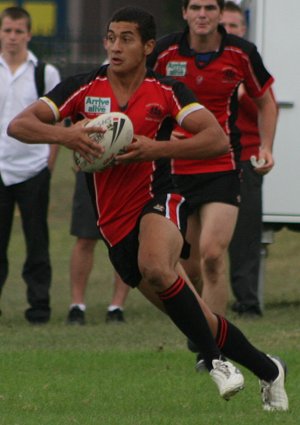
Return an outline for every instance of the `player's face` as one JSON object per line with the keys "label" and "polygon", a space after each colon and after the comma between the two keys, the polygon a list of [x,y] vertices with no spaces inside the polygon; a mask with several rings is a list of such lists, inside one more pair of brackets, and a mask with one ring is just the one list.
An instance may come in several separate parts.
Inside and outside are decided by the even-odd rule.
{"label": "player's face", "polygon": [[112,22],[109,26],[105,42],[105,47],[107,51],[108,60],[110,64],[110,69],[115,72],[125,74],[141,67],[145,67],[146,56],[151,53],[154,47],[154,40],[149,41],[144,44],[139,33],[137,24],[129,22]]}
{"label": "player's face", "polygon": [[240,37],[244,37],[246,30],[246,29],[243,18],[240,13],[232,11],[224,11],[222,15],[221,21],[222,25],[223,25],[228,33],[236,35]]}
{"label": "player's face", "polygon": [[24,18],[16,20],[13,20],[9,17],[4,17],[2,21],[2,25],[0,29],[0,35],[1,49],[3,53],[7,53],[16,54],[23,51],[27,50],[27,45],[31,38],[31,34],[27,27],[27,20]]}
{"label": "player's face", "polygon": [[186,20],[191,32],[195,35],[207,36],[216,32],[221,16],[221,11],[219,6],[216,0],[190,0],[186,10],[183,8],[183,18]]}

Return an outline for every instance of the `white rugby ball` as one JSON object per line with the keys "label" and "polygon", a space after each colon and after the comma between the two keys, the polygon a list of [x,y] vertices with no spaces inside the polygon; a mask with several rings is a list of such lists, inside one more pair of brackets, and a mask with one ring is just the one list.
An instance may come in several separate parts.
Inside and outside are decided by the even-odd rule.
{"label": "white rugby ball", "polygon": [[74,153],[74,160],[76,165],[84,172],[97,172],[102,171],[114,164],[114,156],[123,152],[124,148],[132,142],[133,136],[133,126],[129,117],[123,113],[117,112],[108,113],[102,114],[91,120],[86,125],[86,127],[102,127],[107,130],[103,133],[93,133],[88,136],[95,142],[105,147],[105,152],[101,158],[94,158],[93,163],[90,163],[77,152]]}

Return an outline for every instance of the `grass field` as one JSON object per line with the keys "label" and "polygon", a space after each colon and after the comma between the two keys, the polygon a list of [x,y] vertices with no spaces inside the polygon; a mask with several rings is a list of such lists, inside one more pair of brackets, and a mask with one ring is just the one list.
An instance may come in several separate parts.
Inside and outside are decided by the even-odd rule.
{"label": "grass field", "polygon": [[246,389],[229,402],[220,399],[215,388],[208,375],[194,373],[194,356],[186,350],[185,340],[163,315],[150,306],[136,291],[131,291],[126,306],[126,325],[106,325],[104,321],[105,309],[111,298],[112,284],[112,273],[103,244],[99,243],[96,250],[96,262],[89,284],[87,296],[87,325],[83,327],[68,327],[65,322],[69,301],[69,257],[74,240],[69,234],[70,209],[74,179],[71,169],[71,153],[61,150],[53,179],[50,215],[51,237],[51,250],[54,270],[52,293],[53,313],[51,323],[42,327],[32,327],[26,323],[22,315],[26,307],[25,286],[20,277],[20,271],[24,256],[24,243],[17,212],[10,248],[10,275],[1,299],[2,316],[0,322],[0,425],[182,425],[277,424],[298,425],[300,416],[299,390],[300,370],[300,279],[299,268],[300,234],[284,230],[276,233],[274,244],[270,246],[266,265],[265,288],[265,313],[262,319],[256,320],[238,319],[229,312],[228,317],[244,331],[255,344],[265,351],[281,355],[288,362],[289,372],[287,385],[290,401],[290,411],[286,413],[268,413],[262,411],[257,379],[245,369]]}

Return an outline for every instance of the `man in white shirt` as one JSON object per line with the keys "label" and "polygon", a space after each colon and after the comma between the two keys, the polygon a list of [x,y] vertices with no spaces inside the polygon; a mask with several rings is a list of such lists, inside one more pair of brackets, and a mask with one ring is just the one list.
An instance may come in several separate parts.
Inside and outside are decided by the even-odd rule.
{"label": "man in white shirt", "polygon": [[[15,205],[19,207],[26,244],[26,259],[23,267],[22,276],[27,286],[27,299],[30,307],[25,311],[25,317],[31,323],[35,324],[46,323],[50,317],[50,299],[49,292],[51,281],[51,266],[49,252],[48,222],[47,222],[50,178],[57,152],[57,145],[50,148],[48,144],[34,145],[27,145],[6,135],[7,126],[11,119],[27,106],[38,98],[38,94],[35,79],[35,70],[38,60],[34,54],[28,50],[28,44],[31,38],[31,18],[27,11],[19,7],[11,7],[4,10],[0,16],[0,41],[1,45],[0,66],[0,215],[0,293],[8,276],[9,266],[7,251],[12,227]],[[59,72],[54,66],[47,64],[45,68],[45,92],[50,90],[60,82]]]}

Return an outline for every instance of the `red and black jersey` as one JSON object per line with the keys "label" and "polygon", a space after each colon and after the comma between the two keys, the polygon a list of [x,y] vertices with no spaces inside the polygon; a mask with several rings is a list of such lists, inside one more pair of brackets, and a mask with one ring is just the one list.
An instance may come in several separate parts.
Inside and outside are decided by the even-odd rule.
{"label": "red and black jersey", "polygon": [[266,69],[255,45],[239,37],[228,34],[221,25],[219,31],[223,37],[219,51],[210,53],[208,61],[203,61],[203,56],[190,49],[188,42],[188,29],[183,32],[167,35],[158,41],[155,51],[149,58],[148,64],[159,74],[170,76],[185,83],[195,94],[199,102],[213,113],[226,133],[231,136],[232,152],[210,160],[193,161],[179,160],[174,161],[174,173],[181,174],[192,174],[232,170],[236,168],[236,162],[239,158],[240,149],[239,132],[235,124],[237,116],[238,101],[237,96],[237,89],[240,84],[244,84],[248,93],[252,97],[260,97],[273,82],[273,78]]}
{"label": "red and black jersey", "polygon": [[[133,229],[145,204],[158,193],[174,192],[171,177],[169,160],[159,160],[151,162],[135,163],[124,165],[117,165],[102,172],[91,174],[95,185],[93,190],[98,217],[98,225],[104,238],[112,246],[117,243]],[[155,138],[163,122],[167,117],[171,117],[179,123],[191,112],[202,108],[191,91],[182,83],[167,77],[159,77],[153,71],[149,69],[143,82],[131,97],[124,111],[132,121],[135,134]],[[102,113],[121,111],[107,77],[107,64],[93,72],[67,78],[46,95],[43,99],[52,109],[57,119],[71,118],[74,123],[83,118],[91,119]]]}

